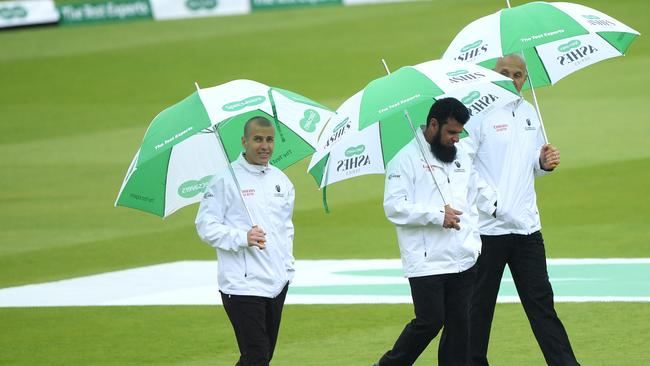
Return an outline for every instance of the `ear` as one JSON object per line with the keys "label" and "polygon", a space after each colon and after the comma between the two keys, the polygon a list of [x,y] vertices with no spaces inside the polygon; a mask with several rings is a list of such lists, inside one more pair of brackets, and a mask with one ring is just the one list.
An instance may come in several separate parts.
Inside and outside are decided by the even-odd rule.
{"label": "ear", "polygon": [[245,147],[245,144],[246,140],[245,136],[242,136],[241,139],[242,146]]}
{"label": "ear", "polygon": [[429,121],[429,128],[433,129],[431,130],[433,131],[437,131],[439,127],[439,125],[437,119],[434,117],[432,117]]}

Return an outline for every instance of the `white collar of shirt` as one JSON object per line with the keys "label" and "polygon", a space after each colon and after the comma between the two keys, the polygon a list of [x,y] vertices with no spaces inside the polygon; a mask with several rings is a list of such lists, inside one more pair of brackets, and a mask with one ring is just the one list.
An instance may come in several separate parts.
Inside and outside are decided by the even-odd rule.
{"label": "white collar of shirt", "polygon": [[522,97],[519,98],[505,105],[505,107],[513,111],[516,111],[523,102],[525,99]]}
{"label": "white collar of shirt", "polygon": [[268,164],[266,165],[258,165],[252,164],[247,161],[244,156],[243,152],[235,162],[238,164],[247,171],[252,174],[254,174],[258,175],[266,173],[270,168]]}

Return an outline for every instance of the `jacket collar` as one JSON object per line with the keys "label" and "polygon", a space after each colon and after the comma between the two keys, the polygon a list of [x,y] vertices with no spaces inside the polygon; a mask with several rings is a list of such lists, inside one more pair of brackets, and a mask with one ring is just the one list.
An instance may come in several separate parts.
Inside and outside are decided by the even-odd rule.
{"label": "jacket collar", "polygon": [[523,102],[524,100],[523,96],[522,96],[505,105],[505,108],[507,108],[513,111],[516,111]]}
{"label": "jacket collar", "polygon": [[265,165],[259,165],[251,164],[245,159],[244,154],[243,152],[239,157],[234,163],[238,165],[248,172],[255,175],[260,175],[266,173],[267,173],[270,168],[269,164]]}

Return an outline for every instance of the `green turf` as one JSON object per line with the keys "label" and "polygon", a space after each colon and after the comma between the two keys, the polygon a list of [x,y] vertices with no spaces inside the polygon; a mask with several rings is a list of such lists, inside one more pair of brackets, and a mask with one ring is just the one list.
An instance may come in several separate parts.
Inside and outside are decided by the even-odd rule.
{"label": "green turf", "polygon": [[[216,307],[125,307],[118,310],[102,307],[76,308],[0,309],[0,316],[4,319],[0,342],[4,346],[0,358],[0,364],[13,365],[176,365],[232,365],[237,357],[234,335],[223,310]],[[361,305],[339,306],[311,305],[288,305],[285,309],[273,366],[307,365],[311,366],[350,365],[370,365],[389,349],[403,327],[412,317],[411,305]],[[557,309],[565,323],[577,356],[583,365],[598,366],[646,366],[648,361],[647,340],[647,324],[638,320],[647,316],[647,305],[636,303],[598,303],[594,304],[558,304]],[[498,307],[496,314],[489,355],[493,365],[535,366],[544,364],[542,356],[529,329],[520,304],[505,304]],[[435,365],[437,337],[415,365]],[[603,321],[602,314],[607,314],[607,321]]]}
{"label": "green turf", "polygon": [[[379,60],[384,57],[392,69],[439,57],[456,32],[471,20],[494,11],[500,2],[465,0],[269,11],[243,16],[158,22],[140,21],[56,28],[50,27],[0,32],[0,287],[53,280],[176,260],[215,258],[212,249],[198,241],[192,224],[196,207],[185,208],[166,220],[124,208],[112,208],[119,186],[149,122],[159,111],[192,93],[194,80],[205,87],[245,77],[295,91],[333,107],[384,72]],[[649,3],[644,0],[612,1],[582,1],[623,21],[644,34],[631,46],[628,56],[598,63],[538,92],[549,137],[562,151],[562,164],[555,173],[538,181],[538,196],[549,257],[650,257],[650,216],[648,191],[650,161],[650,115],[646,110],[650,94],[650,42]],[[220,308],[142,308],[0,309],[0,364],[172,364],[176,365],[233,364],[234,343]],[[366,177],[332,186],[328,191],[332,214],[323,213],[320,194],[302,163],[287,170],[297,189],[295,254],[298,259],[339,258],[397,258],[394,228],[382,217],[382,176]],[[389,346],[411,311],[405,305],[288,307],[277,364],[368,364]],[[584,365],[641,365],[649,362],[647,304],[561,304],[561,314]],[[542,359],[518,306],[500,304],[493,352],[498,365],[539,365]],[[433,360],[436,351],[429,350],[424,360]],[[386,328],[375,326],[388,318]]]}

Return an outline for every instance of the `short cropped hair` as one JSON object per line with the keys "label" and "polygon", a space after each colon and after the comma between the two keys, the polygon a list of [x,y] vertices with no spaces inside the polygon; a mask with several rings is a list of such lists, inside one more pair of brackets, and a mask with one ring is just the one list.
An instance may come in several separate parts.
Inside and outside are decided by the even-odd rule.
{"label": "short cropped hair", "polygon": [[251,118],[245,123],[244,128],[244,138],[248,138],[250,134],[250,126],[254,124],[262,127],[266,127],[273,126],[271,122],[265,117],[261,116],[256,116]]}

